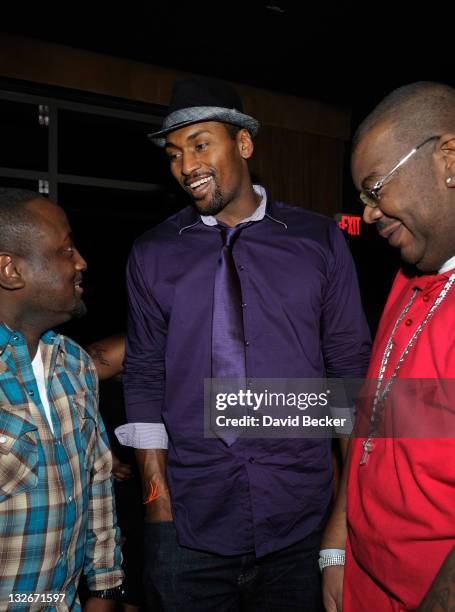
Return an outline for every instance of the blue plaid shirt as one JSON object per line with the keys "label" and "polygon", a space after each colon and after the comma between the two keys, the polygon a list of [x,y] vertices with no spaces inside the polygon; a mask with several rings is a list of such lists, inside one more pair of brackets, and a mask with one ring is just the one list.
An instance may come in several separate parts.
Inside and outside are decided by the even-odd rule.
{"label": "blue plaid shirt", "polygon": [[[96,371],[90,357],[75,343],[68,338],[49,331],[42,336],[39,345],[43,362],[54,433],[50,429],[40,397],[24,337],[0,323],[0,610],[81,610],[76,591],[80,575],[84,570],[90,590],[100,590],[115,587],[122,582],[121,560],[113,501],[111,474],[112,461],[104,426],[97,410],[98,385]],[[46,603],[39,595],[62,593],[60,603]]]}

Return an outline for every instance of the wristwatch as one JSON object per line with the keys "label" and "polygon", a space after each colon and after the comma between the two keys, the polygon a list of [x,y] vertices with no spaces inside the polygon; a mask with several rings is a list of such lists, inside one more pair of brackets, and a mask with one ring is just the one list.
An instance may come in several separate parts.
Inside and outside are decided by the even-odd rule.
{"label": "wristwatch", "polygon": [[112,600],[118,602],[122,602],[125,595],[125,591],[122,584],[118,586],[113,588],[102,590],[89,591],[90,597]]}

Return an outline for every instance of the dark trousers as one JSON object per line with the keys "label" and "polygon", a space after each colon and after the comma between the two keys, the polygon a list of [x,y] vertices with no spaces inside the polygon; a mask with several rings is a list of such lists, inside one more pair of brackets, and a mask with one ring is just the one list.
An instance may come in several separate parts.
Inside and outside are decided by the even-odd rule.
{"label": "dark trousers", "polygon": [[156,609],[153,602],[157,595],[164,612],[279,612],[283,611],[322,612],[320,578],[317,563],[321,533],[315,533],[295,544],[257,559],[254,554],[250,554],[227,557],[186,548],[178,544],[173,522],[146,523],[144,532],[145,546],[145,587],[151,612]]}

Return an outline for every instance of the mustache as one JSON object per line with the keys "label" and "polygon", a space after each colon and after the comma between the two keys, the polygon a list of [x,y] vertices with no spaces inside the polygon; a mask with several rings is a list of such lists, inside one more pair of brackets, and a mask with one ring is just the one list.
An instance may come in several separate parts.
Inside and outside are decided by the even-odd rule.
{"label": "mustache", "polygon": [[396,222],[396,220],[392,219],[388,220],[380,219],[376,221],[376,227],[379,232],[385,229],[392,224]]}

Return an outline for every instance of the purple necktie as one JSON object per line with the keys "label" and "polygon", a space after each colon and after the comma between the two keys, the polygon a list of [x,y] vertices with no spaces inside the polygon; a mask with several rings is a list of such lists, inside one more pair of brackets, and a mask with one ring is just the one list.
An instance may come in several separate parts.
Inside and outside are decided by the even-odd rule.
{"label": "purple necktie", "polygon": [[[238,380],[237,391],[245,386],[246,369],[245,342],[243,320],[241,286],[232,253],[233,246],[240,233],[249,223],[244,223],[232,228],[219,225],[223,244],[215,278],[213,308],[212,335],[212,378]],[[234,435],[222,435],[218,433],[219,437],[229,446],[233,444],[238,436]],[[232,393],[237,390],[230,385]]]}

